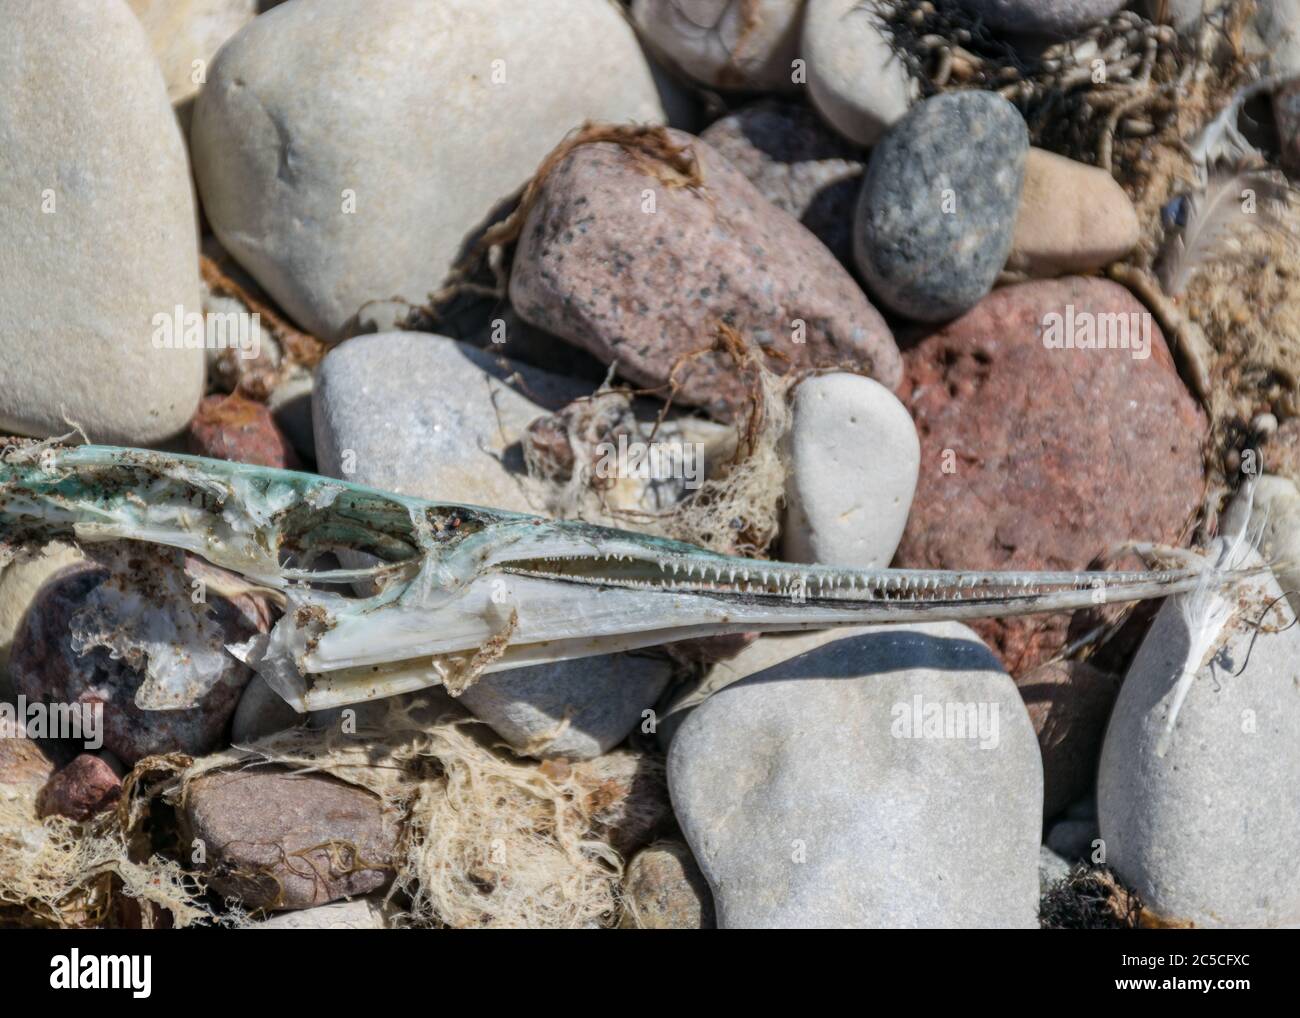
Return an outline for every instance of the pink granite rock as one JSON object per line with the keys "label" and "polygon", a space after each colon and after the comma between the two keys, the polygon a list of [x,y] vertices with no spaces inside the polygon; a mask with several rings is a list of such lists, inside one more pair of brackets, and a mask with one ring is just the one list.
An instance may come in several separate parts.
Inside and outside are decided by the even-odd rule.
{"label": "pink granite rock", "polygon": [[649,387],[666,386],[674,366],[679,366],[677,402],[704,407],[719,418],[729,418],[746,395],[746,381],[728,356],[716,351],[685,362],[683,357],[711,346],[719,323],[730,324],[746,342],[773,352],[768,365],[778,370],[852,364],[894,389],[901,378],[901,361],[888,326],[846,270],[817,238],[787,213],[770,204],[743,175],[702,140],[672,130],[668,138],[698,159],[699,182],[693,186],[656,169],[664,164],[609,141],[581,145],[562,158],[546,179],[519,238],[510,285],[511,304],[523,319],[593,353],[635,383]]}
{"label": "pink granite rock", "polygon": [[60,815],[82,822],[111,807],[118,801],[122,788],[122,778],[107,761],[91,753],[82,753],[76,757],[47,783],[40,796],[38,807],[40,816]]}

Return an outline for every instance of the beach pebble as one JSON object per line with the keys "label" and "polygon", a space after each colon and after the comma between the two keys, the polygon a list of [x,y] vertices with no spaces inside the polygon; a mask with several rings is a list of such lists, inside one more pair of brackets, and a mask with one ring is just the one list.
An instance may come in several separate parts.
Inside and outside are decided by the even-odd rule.
{"label": "beach pebble", "polygon": [[40,817],[58,815],[79,821],[84,821],[110,808],[118,801],[122,788],[122,778],[108,761],[93,753],[81,753],[53,776],[43,789],[38,804]]}
{"label": "beach pebble", "polygon": [[872,295],[899,313],[919,321],[938,322],[957,317],[989,293],[1011,250],[1028,146],[1027,126],[1016,108],[995,93],[969,90],[941,94],[916,105],[873,149],[856,211],[854,240],[856,261]]}
{"label": "beach pebble", "polygon": [[1125,0],[960,0],[961,4],[972,14],[980,18],[990,27],[1010,32],[1058,37],[1070,36],[1109,18],[1125,5]]}
{"label": "beach pebble", "polygon": [[519,444],[530,423],[548,409],[533,399],[543,399],[557,406],[591,390],[547,373],[497,358],[489,353],[432,333],[398,332],[359,337],[329,352],[318,371],[312,405],[319,470],[325,475],[398,493],[445,502],[463,503],[533,513],[542,505],[541,494],[529,488]]}
{"label": "beach pebble", "polygon": [[[203,607],[173,598],[160,607],[131,593],[120,595],[108,581],[109,571],[89,563],[67,567],[44,585],[33,600],[13,639],[9,668],[15,690],[32,702],[102,706],[102,745],[129,766],[148,755],[176,752],[200,755],[219,747],[250,671],[221,647],[248,639],[255,630],[239,607],[210,591]],[[158,633],[177,632],[192,610],[201,620],[198,629],[206,643],[188,646],[197,668],[219,668],[210,688],[195,707],[172,710],[146,710],[137,705],[137,694],[146,681],[147,657],[135,662],[99,643],[81,643],[74,634],[74,624],[95,595],[96,628],[106,624],[157,637]],[[134,592],[138,583],[126,575],[122,580]]]}
{"label": "beach pebble", "polygon": [[1038,737],[1044,768],[1044,816],[1050,819],[1064,810],[1094,783],[1106,724],[1121,684],[1118,676],[1094,667],[1086,661],[1054,660],[1038,666],[1016,680]]}
{"label": "beach pebble", "polygon": [[232,718],[230,739],[232,744],[240,745],[255,741],[263,737],[302,724],[304,716],[295,711],[281,696],[273,691],[264,678],[256,674],[245,687]]}
{"label": "beach pebble", "polygon": [[919,439],[907,410],[888,389],[871,379],[839,373],[812,377],[800,383],[794,393],[792,426],[788,438],[787,508],[782,531],[783,557],[789,561],[874,569],[887,569],[902,535],[916,486],[920,455]]}
{"label": "beach pebble", "polygon": [[184,144],[144,30],[123,0],[67,0],[57,3],[6,4],[0,43],[0,96],[4,96],[3,171],[0,175],[0,233],[7,253],[0,276],[0,331],[5,352],[0,361],[0,433],[46,436],[68,434],[79,424],[93,441],[132,446],[152,445],[183,432],[204,390],[204,357],[201,349],[166,348],[166,326],[178,305],[188,314],[200,312],[196,217]]}
{"label": "beach pebble", "polygon": [[[698,186],[676,186],[656,176],[657,156],[631,154],[612,141],[581,145],[564,156],[543,184],[519,240],[510,285],[511,302],[521,317],[617,366],[620,374],[643,387],[665,387],[677,361],[710,345],[720,321],[728,323],[747,344],[767,348],[785,359],[787,369],[853,363],[893,389],[900,375],[899,356],[887,325],[846,270],[817,239],[789,215],[766,201],[748,180],[704,142],[679,132],[666,132],[666,140],[697,159],[702,180]],[[728,418],[748,394],[746,380],[725,353],[711,352],[679,365],[676,402],[705,407],[716,416]]]}
{"label": "beach pebble", "polygon": [[627,929],[715,929],[711,892],[688,847],[683,842],[666,840],[657,842],[638,853],[627,867],[622,888],[622,911],[618,927]]}
{"label": "beach pebble", "polygon": [[163,74],[171,102],[179,107],[193,99],[206,79],[208,66],[221,46],[258,13],[259,0],[127,0],[144,26]]}
{"label": "beach pebble", "polygon": [[803,0],[632,0],[632,19],[653,52],[664,62],[699,83],[712,88],[758,90],[794,90],[794,61],[798,56],[800,25]]}
{"label": "beach pebble", "polygon": [[801,51],[807,62],[809,95],[818,112],[837,130],[858,145],[874,145],[888,128],[902,118],[919,94],[919,87],[880,26],[886,6],[875,0],[807,0]]}
{"label": "beach pebble", "polygon": [[672,664],[665,659],[628,654],[616,654],[550,663],[492,673],[481,678],[457,699],[518,751],[538,758],[561,757],[584,760],[605,753],[621,742],[642,719],[642,712],[653,708],[672,675]]}
{"label": "beach pebble", "polygon": [[[1037,921],[1042,769],[1032,728],[1014,685],[975,634],[958,623],[865,627],[721,690],[691,712],[674,736],[668,758],[669,784],[676,816],[713,893],[719,927],[1033,927]],[[945,712],[965,718],[983,711],[984,725],[964,733],[941,723]]]}
{"label": "beach pebble", "polygon": [[[1204,414],[1180,380],[1162,334],[1145,308],[1124,287],[1106,280],[1071,277],[1000,288],[960,319],[922,339],[907,351],[907,380],[901,394],[921,437],[921,463],[916,494],[895,562],[898,567],[1007,570],[1081,569],[1128,541],[1177,542],[1190,514],[1199,506],[1203,481],[1201,448],[1207,430]],[[1069,615],[981,621],[972,625],[1018,676],[1060,651],[1067,641]],[[1128,349],[1047,349],[1065,331],[1086,341],[1089,327],[1109,329],[1119,343],[1119,324],[1133,325]]]}
{"label": "beach pebble", "polygon": [[32,556],[19,559],[0,569],[0,702],[12,701],[14,693],[8,672],[8,664],[13,637],[34,597],[47,580],[66,567],[85,560],[83,554],[71,545],[58,542],[49,545]]}
{"label": "beach pebble", "polygon": [[1058,820],[1049,827],[1046,838],[1046,846],[1063,858],[1073,862],[1084,861],[1091,861],[1093,853],[1101,847],[1097,843],[1099,835],[1097,819],[1065,817]]}
{"label": "beach pebble", "polygon": [[821,240],[844,265],[852,263],[852,215],[865,167],[865,152],[826,129],[814,112],[802,106],[781,102],[767,101],[732,112],[711,124],[700,136],[748,179],[766,199],[796,219]]}
{"label": "beach pebble", "polygon": [[250,925],[251,929],[372,930],[388,928],[383,905],[369,897],[356,900],[341,901],[295,911],[283,912]]}
{"label": "beach pebble", "polygon": [[[1199,926],[1276,927],[1300,924],[1300,859],[1294,850],[1300,836],[1300,688],[1296,681],[1296,662],[1300,657],[1300,629],[1277,581],[1266,571],[1227,593],[1234,614],[1204,655],[1188,649],[1203,646],[1185,594],[1166,600],[1129,670],[1107,729],[1099,773],[1097,803],[1107,865],[1162,919]],[[1184,668],[1196,669],[1170,734],[1167,724]],[[1249,552],[1246,564],[1259,565],[1259,556]]]}
{"label": "beach pebble", "polygon": [[190,426],[189,451],[194,454],[225,460],[275,468],[300,469],[301,465],[292,447],[277,426],[270,410],[266,405],[236,394],[207,396],[203,399]]}
{"label": "beach pebble", "polygon": [[1126,255],[1139,241],[1139,225],[1136,212],[1127,194],[1107,171],[1032,147],[1026,160],[1024,185],[1007,269],[1040,278],[1098,269]]}
{"label": "beach pebble", "polygon": [[578,0],[565,4],[520,4],[515,0],[395,0],[358,6],[354,0],[314,0],[282,5],[255,19],[222,48],[195,105],[191,135],[194,166],[204,209],[221,243],[304,329],[326,340],[392,326],[440,286],[466,240],[497,206],[527,181],[548,151],[583,121],[661,122],[665,115],[635,33],[614,6],[602,0]]}
{"label": "beach pebble", "polygon": [[313,908],[346,896],[362,895],[385,887],[395,873],[400,826],[398,817],[370,792],[323,775],[254,768],[202,775],[189,784],[184,801],[182,830],[188,855],[201,848],[203,878],[225,898],[238,900],[244,907],[274,910]]}

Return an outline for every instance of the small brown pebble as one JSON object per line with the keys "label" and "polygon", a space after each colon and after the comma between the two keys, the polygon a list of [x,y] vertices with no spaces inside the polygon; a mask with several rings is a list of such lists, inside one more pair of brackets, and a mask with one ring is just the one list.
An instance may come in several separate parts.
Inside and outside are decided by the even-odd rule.
{"label": "small brown pebble", "polygon": [[192,453],[218,459],[276,468],[297,469],[301,464],[291,445],[280,431],[270,410],[264,405],[236,394],[207,396],[202,401],[190,425],[189,448]]}
{"label": "small brown pebble", "polygon": [[60,815],[74,820],[83,821],[111,807],[119,798],[123,782],[109,763],[94,754],[82,753],[52,777],[43,790],[38,801],[38,812],[41,817]]}
{"label": "small brown pebble", "polygon": [[220,893],[250,908],[297,909],[317,906],[346,896],[361,895],[387,886],[395,870],[400,821],[372,793],[326,776],[293,774],[278,770],[253,769],[213,773],[194,780],[186,795],[183,826],[187,842],[203,848],[205,879]]}
{"label": "small brown pebble", "polygon": [[619,924],[619,928],[668,929],[710,929],[716,926],[712,896],[705,879],[687,846],[678,841],[660,841],[650,846],[636,856],[628,868],[623,887],[623,911]]}

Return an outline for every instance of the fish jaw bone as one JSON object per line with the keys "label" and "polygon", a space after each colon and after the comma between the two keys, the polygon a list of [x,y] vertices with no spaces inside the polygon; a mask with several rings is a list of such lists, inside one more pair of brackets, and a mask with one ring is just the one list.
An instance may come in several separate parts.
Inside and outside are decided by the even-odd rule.
{"label": "fish jaw bone", "polygon": [[[136,540],[182,548],[280,593],[287,609],[269,635],[235,649],[299,711],[367,699],[439,683],[461,659],[509,631],[504,650],[482,668],[484,672],[727,633],[781,631],[878,622],[958,620],[1058,611],[1192,590],[1202,573],[1196,568],[1158,572],[984,572],[845,569],[733,558],[678,542],[571,521],[555,521],[487,508],[421,500],[309,474],[142,450],[86,446],[9,452],[0,461],[0,538],[15,542]],[[314,574],[294,563],[339,550],[366,552],[381,561],[371,568]],[[378,592],[356,598],[320,586],[358,580],[375,581]]]}

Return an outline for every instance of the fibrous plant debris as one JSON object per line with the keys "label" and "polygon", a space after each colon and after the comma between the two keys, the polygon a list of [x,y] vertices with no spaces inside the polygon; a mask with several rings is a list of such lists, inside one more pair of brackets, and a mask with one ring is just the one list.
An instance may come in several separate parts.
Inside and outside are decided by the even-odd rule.
{"label": "fibrous plant debris", "polygon": [[[142,759],[127,778],[117,807],[81,823],[61,816],[37,817],[36,788],[8,784],[0,796],[0,925],[88,928],[110,925],[155,925],[162,922],[175,927],[218,921],[218,916],[204,899],[203,881],[184,870],[179,863],[154,849],[149,836],[151,793],[144,792],[161,772],[168,778],[189,762],[187,758],[152,758]],[[240,917],[233,912],[219,921],[236,924]]]}
{"label": "fibrous plant debris", "polygon": [[1135,201],[1142,227],[1144,253],[1152,258],[1161,241],[1160,211],[1175,191],[1195,182],[1190,142],[1252,76],[1244,51],[1243,37],[1254,0],[1240,0],[1207,19],[1199,40],[1181,40],[1171,26],[1154,24],[1132,11],[1122,11],[1078,36],[1032,53],[989,31],[956,0],[867,0],[878,12],[895,48],[927,95],[964,87],[996,91],[1017,106],[1028,123],[1032,145],[1109,170]]}
{"label": "fibrous plant debris", "polygon": [[304,773],[323,773],[374,793],[404,818],[397,875],[389,895],[398,925],[464,928],[573,928],[612,922],[622,859],[603,836],[611,805],[608,794],[600,794],[602,775],[581,764],[561,767],[516,760],[490,746],[483,727],[445,698],[403,697],[379,702],[362,712],[355,732],[293,728],[194,762],[166,795],[183,805],[187,787],[198,776],[230,768],[273,765]]}
{"label": "fibrous plant debris", "polygon": [[1081,864],[1075,867],[1066,879],[1049,888],[1040,901],[1040,926],[1044,929],[1134,929],[1140,925],[1142,906],[1140,899],[1120,883],[1109,869]]}
{"label": "fibrous plant debris", "polygon": [[[782,444],[791,424],[789,393],[804,376],[798,373],[779,375],[765,364],[762,353],[747,345],[733,327],[719,322],[714,339],[701,348],[699,354],[720,350],[730,358],[737,373],[749,381],[749,394],[736,430],[719,443],[728,453],[692,490],[673,484],[672,472],[693,452],[685,442],[691,426],[665,420],[666,407],[653,424],[643,425],[635,419],[633,400],[642,391],[606,387],[556,415],[535,422],[524,450],[529,473],[553,493],[547,508],[557,516],[629,529],[695,544],[720,553],[764,557],[779,531],[786,475]],[[619,505],[610,495],[611,478],[602,475],[599,464],[621,437],[655,449],[677,447],[676,457],[665,463],[667,477],[650,480],[651,498],[662,496],[665,506]],[[673,378],[693,355],[687,355],[674,367]],[[656,497],[655,489],[668,492]]]}

